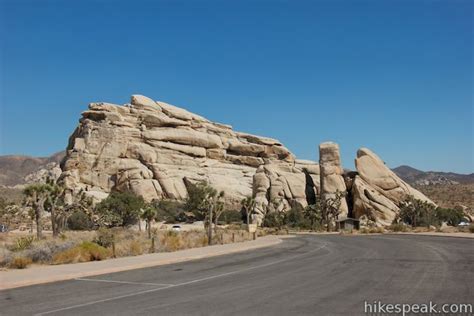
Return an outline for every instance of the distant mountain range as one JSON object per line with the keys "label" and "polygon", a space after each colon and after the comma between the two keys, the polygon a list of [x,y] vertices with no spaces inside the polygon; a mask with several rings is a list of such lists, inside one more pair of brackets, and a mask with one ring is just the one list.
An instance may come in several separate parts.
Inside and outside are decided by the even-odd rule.
{"label": "distant mountain range", "polygon": [[[13,186],[28,183],[30,179],[35,179],[35,176],[58,165],[65,155],[65,150],[54,154],[48,157],[37,157],[14,155],[0,156],[0,186]],[[474,183],[474,173],[468,174],[460,174],[448,172],[423,171],[404,165],[396,168],[392,169],[400,178],[409,183],[416,186],[431,185],[463,184]]]}
{"label": "distant mountain range", "polygon": [[24,184],[28,182],[28,178],[32,178],[34,174],[46,169],[50,169],[58,165],[65,155],[65,151],[61,151],[48,157],[36,157],[17,155],[12,155],[0,156],[0,185],[7,186],[12,186]]}
{"label": "distant mountain range", "polygon": [[397,175],[405,181],[413,185],[421,186],[426,185],[432,185],[455,184],[461,184],[474,183],[474,173],[468,174],[460,174],[449,172],[442,172],[428,171],[426,172],[404,165],[396,168],[392,169]]}

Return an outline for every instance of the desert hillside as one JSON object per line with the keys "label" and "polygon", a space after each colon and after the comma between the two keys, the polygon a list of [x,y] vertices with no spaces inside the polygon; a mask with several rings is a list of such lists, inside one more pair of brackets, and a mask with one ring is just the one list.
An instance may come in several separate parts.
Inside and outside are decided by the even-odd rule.
{"label": "desert hillside", "polygon": [[42,169],[47,168],[48,165],[53,164],[58,164],[65,156],[65,151],[60,151],[48,157],[36,157],[20,155],[12,155],[0,156],[0,186],[12,186],[24,184],[27,182],[26,177]]}
{"label": "desert hillside", "polygon": [[444,185],[461,184],[465,184],[474,183],[474,173],[468,174],[460,174],[451,172],[423,171],[414,168],[409,166],[404,165],[396,168],[392,169],[397,175],[405,181],[415,186],[434,185]]}
{"label": "desert hillside", "polygon": [[448,207],[453,207],[459,204],[469,207],[472,210],[474,210],[474,182],[469,183],[455,184],[420,185],[413,186],[418,190],[422,192],[440,206],[450,208]]}

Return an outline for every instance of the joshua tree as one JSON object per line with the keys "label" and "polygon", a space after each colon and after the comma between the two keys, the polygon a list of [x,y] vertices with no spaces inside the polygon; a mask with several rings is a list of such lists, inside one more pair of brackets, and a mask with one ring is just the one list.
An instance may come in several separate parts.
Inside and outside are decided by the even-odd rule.
{"label": "joshua tree", "polygon": [[400,206],[400,210],[398,218],[404,222],[412,225],[413,228],[423,223],[428,227],[432,224],[436,218],[436,209],[434,205],[425,201],[419,200],[412,196],[407,196]]}
{"label": "joshua tree", "polygon": [[217,224],[217,221],[224,208],[223,203],[224,192],[222,191],[218,193],[214,188],[208,187],[207,193],[202,202],[202,208],[207,210],[208,230],[208,242],[210,246],[212,243],[212,227],[214,212],[215,214],[215,224]]}
{"label": "joshua tree", "polygon": [[309,205],[305,208],[304,213],[305,217],[310,220],[312,229],[314,229],[317,223],[322,226],[325,225],[328,232],[331,231],[331,225],[333,221],[337,219],[340,213],[340,208],[344,194],[343,192],[337,191],[334,196],[330,197],[322,198],[317,199],[315,204]]}
{"label": "joshua tree", "polygon": [[152,235],[151,222],[156,218],[157,214],[157,209],[150,205],[148,205],[144,207],[146,208],[141,209],[141,212],[140,217],[146,221],[146,223],[147,227],[146,227],[148,235],[148,238],[151,239]]}
{"label": "joshua tree", "polygon": [[345,195],[343,192],[337,191],[333,197],[325,198],[321,199],[322,207],[322,216],[325,223],[327,227],[327,232],[331,231],[331,223],[337,219],[340,213],[340,209],[342,201]]}
{"label": "joshua tree", "polygon": [[310,221],[310,225],[312,230],[316,230],[317,226],[322,226],[322,210],[320,200],[317,200],[315,204],[308,205],[304,210],[304,216]]}
{"label": "joshua tree", "polygon": [[48,179],[46,180],[47,190],[47,198],[45,202],[45,210],[50,212],[51,216],[51,224],[53,235],[53,237],[58,237],[60,230],[60,225],[59,221],[60,217],[59,215],[64,207],[64,188],[54,182],[54,180]]}
{"label": "joshua tree", "polygon": [[43,228],[41,220],[42,220],[42,215],[45,210],[45,203],[49,197],[49,193],[51,188],[48,184],[33,184],[26,187],[23,192],[25,196],[25,202],[26,206],[30,206],[33,210],[36,223],[37,233],[37,238],[40,239],[42,238],[42,230]]}
{"label": "joshua tree", "polygon": [[273,212],[267,213],[266,216],[270,216],[270,219],[274,222],[273,225],[278,227],[279,231],[285,223],[285,213],[286,211],[284,199],[280,198],[276,198],[271,201],[271,204],[273,208]]}
{"label": "joshua tree", "polygon": [[225,206],[224,203],[223,199],[225,194],[224,191],[221,191],[214,202],[213,213],[214,211],[214,226],[215,230],[217,229],[218,221],[225,209],[224,206]]}
{"label": "joshua tree", "polygon": [[251,215],[254,209],[256,204],[256,199],[250,196],[245,198],[241,201],[241,203],[242,207],[245,212],[247,222],[245,223],[250,224]]}

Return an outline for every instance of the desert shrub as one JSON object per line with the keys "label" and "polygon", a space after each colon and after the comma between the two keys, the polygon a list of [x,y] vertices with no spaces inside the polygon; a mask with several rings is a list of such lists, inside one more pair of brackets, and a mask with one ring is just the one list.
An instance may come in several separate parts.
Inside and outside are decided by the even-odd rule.
{"label": "desert shrub", "polygon": [[369,229],[369,233],[376,233],[383,234],[384,232],[384,228],[382,227],[373,227]]}
{"label": "desert shrub", "polygon": [[111,254],[109,250],[95,243],[91,242],[84,242],[79,245],[59,253],[54,256],[53,261],[54,264],[75,263],[79,262],[98,261],[103,260],[108,258]]}
{"label": "desert shrub", "polygon": [[436,217],[439,221],[440,222],[445,222],[449,225],[452,226],[456,226],[463,220],[464,214],[462,210],[458,209],[454,209],[444,208],[438,207],[435,212],[436,216]]}
{"label": "desert shrub", "polygon": [[182,249],[183,245],[181,237],[181,235],[176,232],[172,231],[167,231],[165,235],[163,236],[162,241],[162,247],[163,245],[165,251],[176,251]]}
{"label": "desert shrub", "polygon": [[393,223],[389,228],[391,231],[396,232],[404,232],[408,231],[407,226],[401,223]]}
{"label": "desert shrub", "polygon": [[242,216],[241,212],[233,210],[224,210],[220,218],[222,222],[226,224],[237,223],[242,223]]}
{"label": "desert shrub", "polygon": [[81,210],[78,210],[73,213],[67,220],[67,225],[70,230],[89,230],[93,228],[93,222],[87,214]]}
{"label": "desert shrub", "polygon": [[136,224],[138,220],[140,211],[146,204],[141,196],[137,196],[131,193],[112,192],[109,196],[98,204],[95,209],[96,214],[99,215],[99,224],[104,227],[124,227]]}
{"label": "desert shrub", "polygon": [[270,212],[266,214],[263,221],[263,225],[264,227],[275,228],[281,228],[284,224],[284,214],[281,213],[283,212],[279,212],[273,211],[275,212]]}
{"label": "desert shrub", "polygon": [[111,247],[115,239],[115,235],[113,231],[110,229],[105,228],[101,228],[96,232],[96,236],[93,241],[93,242],[101,246],[106,248]]}
{"label": "desert shrub", "polygon": [[168,223],[174,223],[181,220],[184,216],[185,218],[184,206],[182,202],[171,200],[153,200],[152,205],[157,209],[157,217],[156,215],[157,220],[164,221]]}
{"label": "desert shrub", "polygon": [[82,260],[82,253],[80,249],[81,248],[75,247],[71,248],[59,253],[55,255],[54,255],[52,263],[55,264],[59,264],[74,263],[88,261],[90,260]]}
{"label": "desert shrub", "polygon": [[33,261],[29,258],[25,257],[14,257],[9,264],[9,268],[18,269],[24,269],[28,267],[32,262]]}
{"label": "desert shrub", "polygon": [[83,242],[80,246],[84,253],[88,253],[90,257],[90,261],[100,261],[106,259],[110,256],[110,251],[107,249],[95,243],[91,242]]}
{"label": "desert shrub", "polygon": [[32,247],[24,252],[24,255],[29,258],[35,263],[50,263],[53,259],[54,255],[60,252],[64,251],[73,247],[77,245],[77,242],[71,241],[62,241],[50,240],[43,242],[37,243]]}
{"label": "desert shrub", "polygon": [[129,245],[130,249],[129,248],[131,256],[135,256],[143,254],[143,250],[142,246],[140,242],[136,240],[132,240]]}
{"label": "desert shrub", "polygon": [[384,233],[384,229],[381,227],[374,227],[366,228],[368,227],[364,227],[359,230],[359,233],[364,234],[371,234],[380,233]]}
{"label": "desert shrub", "polygon": [[294,207],[286,214],[285,219],[285,224],[289,227],[294,228],[305,229],[309,229],[311,228],[311,224],[309,220],[305,217],[302,209],[295,207]]}
{"label": "desert shrub", "polygon": [[12,252],[9,250],[5,248],[0,247],[0,267],[4,267],[8,266],[12,259],[13,259]]}
{"label": "desert shrub", "polygon": [[9,249],[12,251],[22,251],[30,248],[35,240],[35,237],[30,235],[30,236],[18,237],[13,245],[10,245]]}
{"label": "desert shrub", "polygon": [[369,229],[365,227],[359,229],[359,233],[363,234],[367,234],[369,233]]}
{"label": "desert shrub", "polygon": [[469,231],[470,233],[474,233],[474,224],[471,224],[469,227]]}

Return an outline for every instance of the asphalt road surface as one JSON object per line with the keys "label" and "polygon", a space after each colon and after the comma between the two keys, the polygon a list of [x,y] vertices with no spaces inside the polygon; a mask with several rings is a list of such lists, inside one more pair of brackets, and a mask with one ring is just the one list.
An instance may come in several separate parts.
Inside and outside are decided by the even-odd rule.
{"label": "asphalt road surface", "polygon": [[474,240],[461,238],[387,235],[368,236],[306,235],[284,240],[280,245],[262,249],[182,263],[117,273],[88,278],[20,288],[0,292],[0,315],[251,315],[364,315],[364,302],[401,303],[474,303]]}

